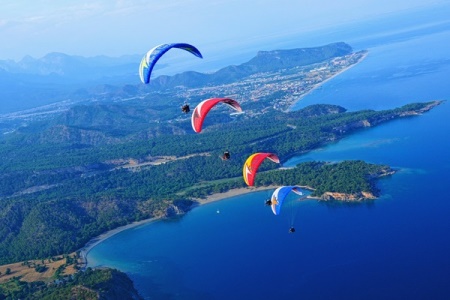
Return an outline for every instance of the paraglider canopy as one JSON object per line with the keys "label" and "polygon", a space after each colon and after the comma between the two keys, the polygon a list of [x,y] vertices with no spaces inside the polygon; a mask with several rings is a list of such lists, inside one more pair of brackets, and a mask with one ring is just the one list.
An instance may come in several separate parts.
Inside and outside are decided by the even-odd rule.
{"label": "paraglider canopy", "polygon": [[239,112],[242,112],[242,108],[238,102],[230,98],[210,98],[212,99],[207,99],[199,103],[195,108],[192,114],[191,121],[192,126],[195,132],[201,132],[203,123],[207,115],[212,108],[217,104],[222,103],[230,107]]}
{"label": "paraglider canopy", "polygon": [[290,225],[289,233],[295,233],[294,222],[296,214],[295,207],[295,201],[291,199],[288,199],[288,195],[292,192],[298,195],[304,195],[301,191],[299,186],[283,186],[276,188],[272,195],[270,202],[271,207],[272,211],[275,215],[279,215],[282,207],[284,207],[285,215],[286,211],[289,219]]}
{"label": "paraglider canopy", "polygon": [[249,186],[253,186],[257,171],[259,167],[266,158],[276,163],[280,163],[279,159],[277,155],[273,153],[254,153],[248,157],[243,167],[243,176],[245,183]]}
{"label": "paraglider canopy", "polygon": [[279,215],[280,214],[281,208],[286,198],[290,192],[293,192],[299,195],[303,195],[304,194],[300,191],[300,187],[296,186],[282,186],[280,187],[279,187],[273,192],[272,196],[271,205],[272,211],[275,215]]}
{"label": "paraglider canopy", "polygon": [[187,51],[200,58],[203,58],[199,50],[195,47],[189,44],[185,43],[174,43],[170,44],[162,44],[155,47],[148,51],[141,61],[139,69],[139,73],[141,81],[147,85],[150,81],[150,77],[153,69],[156,63],[161,57],[163,55],[168,51],[173,48],[183,49],[183,50]]}

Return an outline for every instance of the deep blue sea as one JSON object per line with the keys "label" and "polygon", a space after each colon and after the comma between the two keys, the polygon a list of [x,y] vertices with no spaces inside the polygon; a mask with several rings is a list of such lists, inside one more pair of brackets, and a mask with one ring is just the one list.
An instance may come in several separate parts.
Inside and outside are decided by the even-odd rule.
{"label": "deep blue sea", "polygon": [[[290,218],[285,213],[275,217],[263,202],[271,191],[256,192],[197,207],[179,220],[155,222],[122,232],[98,245],[88,255],[89,266],[111,266],[126,272],[145,299],[450,299],[450,103],[446,102],[423,115],[398,120],[373,128],[362,130],[334,144],[288,161],[285,165],[290,166],[300,162],[314,160],[335,161],[361,159],[374,163],[387,164],[399,170],[395,175],[378,181],[382,196],[377,200],[360,203],[325,203],[309,200],[296,203],[295,234],[288,234]],[[380,23],[376,29],[368,21],[366,35],[363,27],[343,29],[335,32],[334,38],[347,38],[356,49],[369,49],[369,55],[364,61],[330,81],[300,101],[294,108],[299,108],[315,103],[338,104],[350,110],[395,108],[406,103],[450,98],[450,21],[445,20],[450,14],[448,9],[446,14],[440,11],[441,19],[422,17],[391,20]],[[412,20],[423,23],[412,24]]]}

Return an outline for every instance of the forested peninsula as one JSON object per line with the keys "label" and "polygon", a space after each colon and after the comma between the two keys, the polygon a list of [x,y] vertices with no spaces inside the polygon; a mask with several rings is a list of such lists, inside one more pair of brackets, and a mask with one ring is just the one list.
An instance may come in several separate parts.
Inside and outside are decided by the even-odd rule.
{"label": "forested peninsula", "polygon": [[[0,223],[0,259],[2,264],[36,258],[45,258],[64,253],[70,253],[80,248],[92,238],[106,231],[135,221],[188,211],[195,203],[195,199],[206,195],[244,186],[242,178],[242,165],[249,154],[262,151],[277,153],[283,162],[294,155],[298,155],[336,141],[353,132],[398,118],[421,114],[441,102],[433,102],[412,104],[391,110],[346,112],[344,108],[333,105],[314,105],[298,111],[286,113],[275,111],[255,117],[241,115],[224,122],[218,122],[221,114],[211,115],[212,121],[202,134],[162,134],[149,140],[124,142],[115,144],[82,144],[79,137],[70,144],[55,142],[45,136],[46,130],[41,128],[36,132],[22,132],[10,140],[1,141],[2,171],[0,184],[2,206]],[[334,197],[329,192],[352,195],[343,199],[365,198],[378,194],[373,179],[393,171],[387,166],[377,166],[359,161],[330,164],[323,162],[308,162],[291,169],[284,169],[274,164],[264,163],[256,180],[256,186],[297,184],[314,188],[312,196],[325,199]],[[95,120],[100,119],[104,110],[111,109],[107,106],[100,105],[94,108],[83,108],[83,113],[96,113]],[[222,161],[219,156],[225,148],[232,152],[232,160]],[[177,125],[187,131],[189,124],[187,120]],[[85,127],[79,131],[93,130]],[[158,159],[167,158],[155,164]]]}

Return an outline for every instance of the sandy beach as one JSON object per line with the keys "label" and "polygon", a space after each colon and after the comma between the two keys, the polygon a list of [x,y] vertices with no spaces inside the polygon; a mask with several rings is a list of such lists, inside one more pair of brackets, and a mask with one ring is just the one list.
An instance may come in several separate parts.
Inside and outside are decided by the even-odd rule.
{"label": "sandy beach", "polygon": [[85,269],[87,266],[87,255],[93,248],[107,239],[125,230],[132,228],[158,220],[160,218],[151,218],[140,221],[135,222],[119,227],[106,232],[92,239],[82,248],[78,250],[80,259],[79,266],[81,269]]}
{"label": "sandy beach", "polygon": [[357,62],[339,71],[323,81],[312,86],[312,88],[305,93],[303,94],[296,100],[292,103],[287,111],[292,111],[292,107],[305,97],[320,87],[327,82],[334,78],[353,67],[357,65],[361,62],[367,57],[368,53],[367,51]]}
{"label": "sandy beach", "polygon": [[[95,247],[107,239],[125,230],[133,228],[162,219],[163,218],[151,218],[144,220],[135,222],[122,226],[106,232],[92,239],[82,248],[78,250],[80,254],[80,261],[79,266],[81,269],[85,269],[88,263],[87,258],[88,253]],[[230,190],[226,192],[213,194],[206,197],[202,199],[192,199],[197,201],[198,205],[203,205],[217,201],[223,200],[231,197],[245,194],[265,190],[274,189],[278,186],[265,186],[261,187],[251,187],[238,188]]]}
{"label": "sandy beach", "polygon": [[193,199],[196,201],[201,205],[221,200],[235,196],[265,190],[274,189],[278,187],[279,186],[272,185],[271,186],[255,187],[248,187],[232,189],[226,192],[221,193],[217,193],[210,195],[203,199]]}

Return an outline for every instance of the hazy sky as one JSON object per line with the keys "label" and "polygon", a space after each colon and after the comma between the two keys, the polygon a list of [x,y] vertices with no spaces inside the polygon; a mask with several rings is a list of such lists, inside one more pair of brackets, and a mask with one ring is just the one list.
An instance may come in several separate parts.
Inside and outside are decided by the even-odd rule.
{"label": "hazy sky", "polygon": [[247,40],[263,39],[272,36],[285,35],[318,29],[378,16],[432,5],[438,3],[448,3],[448,0],[265,0],[254,1],[236,0],[80,0],[5,0],[0,3],[0,60],[10,59],[19,60],[27,54],[37,58],[51,52],[61,52],[73,55],[92,56],[99,55],[118,56],[126,54],[139,54],[160,43],[179,42],[187,42],[195,45],[204,52],[210,49],[217,49],[220,45],[231,46]]}

